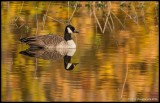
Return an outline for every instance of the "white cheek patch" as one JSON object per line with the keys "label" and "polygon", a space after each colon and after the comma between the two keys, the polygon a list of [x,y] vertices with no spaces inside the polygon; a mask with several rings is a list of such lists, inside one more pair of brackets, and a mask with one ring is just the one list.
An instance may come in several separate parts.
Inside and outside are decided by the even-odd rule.
{"label": "white cheek patch", "polygon": [[72,64],[73,63],[68,63],[67,66],[66,70],[67,69],[69,69]]}
{"label": "white cheek patch", "polygon": [[71,29],[68,27],[67,26],[68,33],[73,33]]}

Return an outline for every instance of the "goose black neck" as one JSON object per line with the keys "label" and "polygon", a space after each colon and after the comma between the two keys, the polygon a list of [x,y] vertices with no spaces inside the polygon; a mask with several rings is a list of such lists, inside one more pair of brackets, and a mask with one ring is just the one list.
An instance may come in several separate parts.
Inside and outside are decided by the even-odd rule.
{"label": "goose black neck", "polygon": [[67,69],[68,62],[69,64],[71,61],[71,56],[69,56],[65,55],[64,58],[64,66],[66,70],[72,70],[74,67],[73,66],[69,69]]}
{"label": "goose black neck", "polygon": [[70,33],[65,33],[64,35],[64,39],[67,40],[65,41],[72,40],[71,35]]}

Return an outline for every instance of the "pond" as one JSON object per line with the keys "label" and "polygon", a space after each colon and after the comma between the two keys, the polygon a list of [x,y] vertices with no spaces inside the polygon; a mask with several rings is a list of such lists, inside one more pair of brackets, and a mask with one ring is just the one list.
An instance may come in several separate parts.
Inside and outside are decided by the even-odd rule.
{"label": "pond", "polygon": [[[92,2],[71,2],[66,1],[62,2],[54,1],[51,2],[47,1],[3,1],[1,4],[1,49],[1,81],[2,85],[1,86],[1,97],[2,101],[40,101],[108,101],[159,101],[159,72],[159,57],[158,53],[159,48],[158,43],[159,39],[159,29],[158,2],[153,1],[145,2],[122,2],[118,1]],[[73,56],[65,56],[54,50],[28,50],[29,46],[20,42],[20,39],[31,36],[37,36],[50,34],[53,35],[58,35],[63,37],[65,28],[68,23],[74,26],[79,33],[71,36],[76,44],[76,49],[66,51],[68,52],[72,52]],[[74,64],[71,69],[67,69],[68,64]],[[28,54],[28,52],[32,52],[32,54]]]}

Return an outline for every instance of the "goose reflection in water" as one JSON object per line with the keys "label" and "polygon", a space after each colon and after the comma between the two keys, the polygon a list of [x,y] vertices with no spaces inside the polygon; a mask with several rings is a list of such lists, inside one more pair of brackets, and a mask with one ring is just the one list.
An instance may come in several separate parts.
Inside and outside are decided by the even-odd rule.
{"label": "goose reflection in water", "polygon": [[57,60],[64,59],[64,66],[66,70],[73,70],[76,65],[80,63],[71,63],[71,58],[74,54],[76,50],[77,49],[66,49],[68,48],[60,49],[61,48],[57,49],[49,49],[37,48],[33,48],[31,47],[23,51],[20,51],[20,55],[21,54],[32,57],[45,59],[46,60]]}

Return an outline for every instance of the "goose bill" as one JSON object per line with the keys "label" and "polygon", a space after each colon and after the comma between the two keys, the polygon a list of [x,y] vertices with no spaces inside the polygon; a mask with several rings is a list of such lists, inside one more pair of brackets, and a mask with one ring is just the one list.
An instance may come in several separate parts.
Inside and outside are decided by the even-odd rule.
{"label": "goose bill", "polygon": [[80,33],[78,31],[74,30],[74,33]]}

